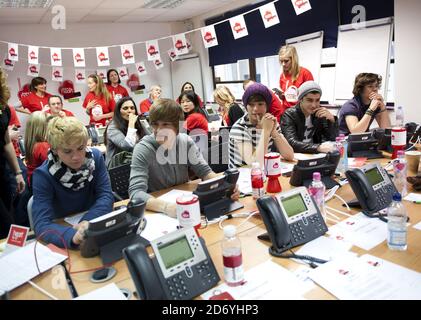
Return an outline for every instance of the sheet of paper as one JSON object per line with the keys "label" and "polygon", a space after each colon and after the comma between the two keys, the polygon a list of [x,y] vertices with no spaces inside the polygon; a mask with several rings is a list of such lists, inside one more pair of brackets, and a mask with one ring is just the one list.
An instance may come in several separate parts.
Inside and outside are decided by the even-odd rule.
{"label": "sheet of paper", "polygon": [[145,229],[141,232],[141,236],[149,241],[151,241],[171,232],[175,231],[179,225],[179,223],[177,219],[169,217],[167,215],[159,213],[149,214],[145,215],[146,221],[147,221]]}
{"label": "sheet of paper", "polygon": [[320,266],[310,272],[310,277],[322,287],[333,294],[339,299],[357,300],[408,299],[421,299],[421,294],[410,288],[406,283],[401,283],[397,285],[391,280],[392,274],[384,274],[382,275],[366,262],[361,259],[354,257],[349,257],[345,259],[336,259]]}
{"label": "sheet of paper", "polygon": [[203,299],[208,300],[216,294],[223,292],[228,292],[236,300],[282,300],[303,299],[303,294],[309,290],[309,286],[300,280],[291,272],[270,260],[251,269],[245,273],[245,284],[237,287],[230,287],[225,283],[222,284],[206,292],[202,296]]}
{"label": "sheet of paper", "polygon": [[387,236],[387,223],[384,222],[376,218],[372,218],[366,217],[362,212],[348,218],[329,228],[328,234],[332,238],[349,243],[368,251],[386,240]]}
{"label": "sheet of paper", "polygon": [[324,153],[311,154],[299,153],[294,153],[294,159],[298,160],[302,160],[315,159],[322,158],[326,156],[326,154]]}
{"label": "sheet of paper", "polygon": [[[36,265],[34,254],[34,249],[35,241],[34,241],[21,248],[6,255],[2,255],[0,259],[0,290],[9,291],[21,285],[30,280],[39,274]],[[66,259],[68,257],[52,251],[40,243],[38,243],[36,249],[38,263],[41,273],[53,267]]]}
{"label": "sheet of paper", "polygon": [[281,174],[285,174],[291,172],[292,172],[293,168],[295,164],[293,163],[291,163],[281,162]]}
{"label": "sheet of paper", "polygon": [[403,200],[412,201],[410,202],[415,201],[420,201],[421,203],[421,194],[410,193],[405,197],[404,196]]}
{"label": "sheet of paper", "polygon": [[160,196],[158,199],[164,200],[167,202],[173,203],[176,204],[176,199],[180,196],[187,195],[191,195],[192,193],[191,191],[187,191],[175,189],[172,190]]}
{"label": "sheet of paper", "polygon": [[70,216],[64,218],[64,221],[73,226],[77,225],[80,221],[80,220],[86,213],[87,212],[84,212]]}
{"label": "sheet of paper", "polygon": [[413,227],[418,230],[421,230],[421,222],[420,222],[415,225]]}
{"label": "sheet of paper", "polygon": [[116,285],[114,282],[103,287],[73,299],[74,300],[128,300],[125,296],[121,291]]}
{"label": "sheet of paper", "polygon": [[246,195],[248,195],[252,194],[251,175],[251,168],[239,168],[239,177],[237,183],[239,187],[240,192]]}

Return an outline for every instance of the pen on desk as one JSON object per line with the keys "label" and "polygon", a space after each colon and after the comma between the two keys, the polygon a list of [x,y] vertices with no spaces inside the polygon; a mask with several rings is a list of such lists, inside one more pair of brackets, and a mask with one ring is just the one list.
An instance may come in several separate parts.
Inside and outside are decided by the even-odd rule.
{"label": "pen on desk", "polygon": [[37,285],[33,282],[32,281],[28,281],[28,283],[36,289],[40,291],[41,292],[46,295],[53,300],[59,300],[59,299],[42,288]]}
{"label": "pen on desk", "polygon": [[416,204],[421,204],[421,201],[419,200],[415,201],[411,201]]}
{"label": "pen on desk", "polygon": [[78,294],[68,271],[63,261],[61,264],[63,266],[66,279],[68,286],[69,289],[72,296],[72,298],[74,298],[78,297]]}

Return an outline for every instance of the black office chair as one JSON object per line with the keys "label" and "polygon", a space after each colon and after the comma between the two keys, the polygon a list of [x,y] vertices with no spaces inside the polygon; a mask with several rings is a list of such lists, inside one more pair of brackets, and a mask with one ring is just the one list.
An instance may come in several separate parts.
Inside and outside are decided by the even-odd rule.
{"label": "black office chair", "polygon": [[130,170],[131,170],[130,164],[125,164],[120,166],[115,167],[108,170],[110,176],[112,191],[113,189],[113,194],[117,201],[120,201],[129,198],[128,190],[129,186]]}

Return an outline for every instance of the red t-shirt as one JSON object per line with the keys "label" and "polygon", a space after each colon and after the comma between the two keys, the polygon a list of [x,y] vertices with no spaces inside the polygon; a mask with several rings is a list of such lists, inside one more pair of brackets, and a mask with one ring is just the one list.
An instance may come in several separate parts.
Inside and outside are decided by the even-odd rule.
{"label": "red t-shirt", "polygon": [[153,102],[148,98],[141,101],[140,106],[140,113],[142,114],[146,112],[149,112],[149,110]]}
{"label": "red t-shirt", "polygon": [[115,87],[114,87],[111,85],[106,84],[107,89],[110,93],[116,104],[122,97],[124,97],[129,96],[128,91],[122,86],[120,84]]}
{"label": "red t-shirt", "polygon": [[270,113],[276,117],[278,122],[280,122],[280,118],[285,111],[286,109],[286,107],[284,107],[283,103],[278,97],[275,93],[272,92],[272,101],[271,105],[269,109],[269,113]]}
{"label": "red t-shirt", "polygon": [[192,131],[194,129],[201,129],[207,133],[208,131],[208,122],[206,118],[203,114],[196,112],[189,115],[186,120],[184,126],[188,131]]}
{"label": "red t-shirt", "polygon": [[313,76],[309,70],[303,67],[300,67],[299,75],[295,81],[291,81],[292,75],[285,75],[283,72],[280,77],[280,88],[284,95],[283,104],[284,108],[288,108],[297,104],[298,100],[298,89],[304,82],[314,80]]}
{"label": "red t-shirt", "polygon": [[46,142],[38,142],[34,145],[33,150],[33,154],[32,158],[33,158],[31,162],[29,162],[29,158],[27,157],[28,161],[26,162],[27,168],[27,173],[28,183],[29,185],[31,181],[30,179],[34,170],[40,166],[47,158],[48,151],[50,147],[50,145]]}
{"label": "red t-shirt", "polygon": [[25,96],[21,98],[21,102],[23,107],[27,109],[32,113],[36,111],[42,111],[43,107],[48,105],[48,100],[51,95],[52,94],[47,93],[46,92],[42,98],[38,96],[33,92],[32,92],[27,96]]}
{"label": "red t-shirt", "polygon": [[[89,92],[86,96],[83,103],[83,107],[86,108],[88,103],[93,100],[96,100],[97,104],[94,108],[90,109],[90,124],[100,124],[104,126],[106,125],[106,120],[108,119],[102,119],[98,121],[95,121],[93,117],[92,112],[99,112],[96,114],[100,115],[109,113],[114,111],[115,105],[115,101],[111,98],[108,104],[103,96],[99,97],[94,94],[93,92]],[[113,117],[109,117],[110,120]]]}
{"label": "red t-shirt", "polygon": [[[63,109],[61,110],[66,114],[64,115],[74,117],[74,114],[70,111]],[[46,112],[46,113],[51,114],[51,110],[49,108]]]}
{"label": "red t-shirt", "polygon": [[[14,107],[9,107],[11,113],[11,117],[9,122],[9,126],[14,126],[18,128],[22,127],[21,126],[19,119],[17,115]],[[20,150],[19,146],[18,141],[14,140],[12,140],[12,143],[17,157],[19,157],[21,153]]]}

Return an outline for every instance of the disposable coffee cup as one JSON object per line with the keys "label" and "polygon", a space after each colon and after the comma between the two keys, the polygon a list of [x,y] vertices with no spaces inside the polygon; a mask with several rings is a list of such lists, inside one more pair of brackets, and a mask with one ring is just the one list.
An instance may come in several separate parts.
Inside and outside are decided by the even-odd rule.
{"label": "disposable coffee cup", "polygon": [[416,174],[418,173],[418,169],[421,157],[421,152],[419,151],[406,151],[405,153],[405,157],[407,161],[408,169],[408,171],[412,174]]}

